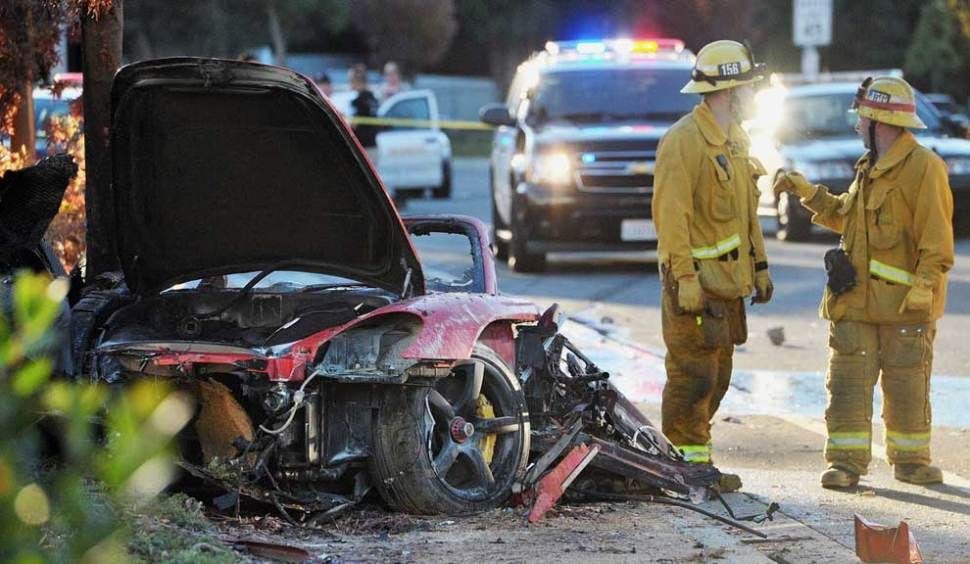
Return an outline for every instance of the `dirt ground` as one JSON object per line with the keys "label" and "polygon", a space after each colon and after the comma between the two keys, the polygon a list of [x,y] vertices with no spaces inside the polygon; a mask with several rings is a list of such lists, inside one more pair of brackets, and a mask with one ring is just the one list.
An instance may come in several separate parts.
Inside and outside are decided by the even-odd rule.
{"label": "dirt ground", "polygon": [[[726,470],[738,472],[746,482],[742,492],[725,496],[738,515],[762,513],[771,500],[782,506],[774,521],[752,526],[770,536],[766,541],[684,508],[628,502],[559,505],[537,524],[527,524],[525,508],[504,508],[477,515],[454,517],[421,517],[392,513],[377,505],[365,506],[318,530],[290,526],[270,511],[238,520],[210,516],[224,540],[252,540],[290,545],[305,550],[313,562],[365,562],[500,563],[550,561],[570,563],[603,562],[751,562],[802,563],[855,562],[852,520],[855,512],[889,526],[908,519],[927,562],[970,562],[970,506],[966,503],[970,497],[959,473],[949,474],[950,484],[928,488],[901,484],[891,479],[891,469],[881,460],[874,461],[871,473],[852,491],[835,492],[817,487],[817,475],[825,467],[821,455],[822,434],[775,417],[725,414],[714,426],[718,463]],[[962,437],[938,433],[940,453]],[[716,501],[701,505],[706,509],[725,514]],[[657,405],[642,405],[649,417],[656,417]],[[249,555],[258,562],[264,557]]]}
{"label": "dirt ground", "polygon": [[[468,517],[418,517],[386,512],[377,507],[361,508],[319,531],[292,527],[274,516],[218,521],[217,525],[226,539],[242,539],[284,544],[305,549],[315,562],[392,562],[505,563],[551,561],[568,563],[599,562],[815,562],[852,561],[852,551],[782,514],[774,522],[758,527],[772,537],[768,542],[720,524],[704,516],[680,508],[642,503],[567,504],[553,509],[542,522],[532,525],[526,522],[524,508],[506,508]],[[765,505],[743,494],[731,494],[728,500],[738,513],[752,513],[763,510]]]}

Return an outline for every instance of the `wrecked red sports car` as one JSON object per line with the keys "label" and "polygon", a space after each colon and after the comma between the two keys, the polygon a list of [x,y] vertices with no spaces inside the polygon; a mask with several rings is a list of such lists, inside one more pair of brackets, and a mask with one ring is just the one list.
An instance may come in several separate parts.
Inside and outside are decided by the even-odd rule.
{"label": "wrecked red sports car", "polygon": [[[280,484],[327,484],[319,507],[333,508],[331,493],[354,499],[372,482],[391,505],[412,512],[460,512],[495,506],[507,498],[514,480],[524,471],[529,455],[529,417],[514,369],[514,325],[538,318],[534,304],[498,295],[484,226],[472,218],[424,218],[403,223],[346,125],[307,79],[285,69],[255,64],[183,58],[144,62],[122,68],[114,81],[112,134],[113,176],[111,206],[99,216],[110,221],[123,276],[101,276],[74,308],[74,349],[79,372],[110,384],[147,376],[167,378],[194,391],[200,407],[186,451],[187,462],[208,473],[220,463],[224,472],[260,473]],[[469,269],[462,284],[430,287],[408,232],[424,234],[442,232],[467,237]],[[305,506],[319,493],[305,487],[288,500]]]}
{"label": "wrecked red sports car", "polygon": [[[112,89],[112,192],[96,215],[110,233],[121,272],[102,272],[89,279],[72,311],[71,335],[75,374],[116,385],[140,378],[162,378],[194,394],[199,412],[182,438],[182,466],[188,473],[228,491],[213,501],[231,507],[240,495],[274,504],[284,515],[298,510],[300,522],[323,523],[362,499],[373,486],[392,507],[416,513],[459,513],[495,507],[515,493],[526,502],[533,501],[536,520],[575,481],[575,493],[603,499],[602,483],[695,501],[715,496],[719,473],[711,465],[691,465],[609,381],[608,377],[557,331],[554,307],[541,316],[533,304],[499,295],[485,225],[468,217],[411,217],[402,221],[348,127],[307,79],[286,69],[233,61],[182,58],[141,62],[119,70]],[[463,251],[450,254],[431,244],[420,263],[413,243],[442,237]]]}

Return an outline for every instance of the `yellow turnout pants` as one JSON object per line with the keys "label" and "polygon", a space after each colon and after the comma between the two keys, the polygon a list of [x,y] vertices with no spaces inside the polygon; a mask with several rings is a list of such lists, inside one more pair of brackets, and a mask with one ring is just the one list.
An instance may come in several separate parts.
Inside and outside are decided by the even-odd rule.
{"label": "yellow turnout pants", "polygon": [[827,379],[828,403],[825,414],[828,436],[824,453],[827,462],[859,474],[865,474],[871,458],[871,426],[874,387],[880,376],[882,381],[886,450],[890,463],[911,463],[930,464],[931,413],[929,391],[935,324],[879,325],[853,321],[832,322],[830,329],[830,365]]}
{"label": "yellow turnout pants", "polygon": [[741,299],[724,301],[708,298],[702,315],[695,315],[679,311],[674,302],[675,292],[665,286],[662,292],[662,331],[667,350],[665,362],[667,379],[662,398],[662,426],[664,434],[683,452],[688,461],[699,463],[711,462],[711,422],[730,384],[734,345],[745,342],[747,335],[744,305]]}

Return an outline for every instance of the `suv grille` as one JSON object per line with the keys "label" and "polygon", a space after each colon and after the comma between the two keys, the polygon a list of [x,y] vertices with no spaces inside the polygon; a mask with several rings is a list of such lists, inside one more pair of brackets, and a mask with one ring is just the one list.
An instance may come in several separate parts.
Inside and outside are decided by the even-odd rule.
{"label": "suv grille", "polygon": [[597,142],[578,146],[579,162],[576,179],[578,189],[584,192],[617,193],[652,193],[653,179],[657,141],[630,141]]}

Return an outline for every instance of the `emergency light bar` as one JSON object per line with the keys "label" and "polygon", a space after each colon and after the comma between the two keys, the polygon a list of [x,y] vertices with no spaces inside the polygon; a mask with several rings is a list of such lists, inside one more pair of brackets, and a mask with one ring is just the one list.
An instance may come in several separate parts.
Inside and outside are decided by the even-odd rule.
{"label": "emergency light bar", "polygon": [[637,39],[625,38],[592,41],[588,40],[570,41],[550,41],[545,44],[545,51],[552,56],[573,54],[591,56],[612,54],[620,56],[639,55],[666,54],[680,55],[685,49],[685,44],[681,39],[663,38]]}

